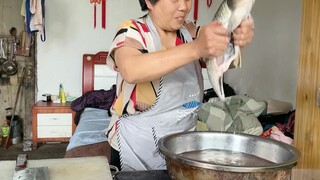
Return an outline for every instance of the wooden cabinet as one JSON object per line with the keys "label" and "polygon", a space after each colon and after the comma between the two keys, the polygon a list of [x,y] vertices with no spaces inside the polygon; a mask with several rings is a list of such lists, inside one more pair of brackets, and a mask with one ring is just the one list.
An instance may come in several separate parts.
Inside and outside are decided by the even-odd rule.
{"label": "wooden cabinet", "polygon": [[36,149],[39,142],[68,142],[70,138],[74,132],[76,127],[73,120],[74,118],[75,112],[70,109],[70,103],[58,103],[46,102],[38,101],[32,108],[32,131],[33,149]]}

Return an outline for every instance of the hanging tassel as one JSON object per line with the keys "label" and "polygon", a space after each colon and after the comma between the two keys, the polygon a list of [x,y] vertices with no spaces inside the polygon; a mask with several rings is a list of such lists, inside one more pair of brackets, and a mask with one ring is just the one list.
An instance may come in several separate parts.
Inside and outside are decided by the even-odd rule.
{"label": "hanging tassel", "polygon": [[207,7],[210,8],[212,4],[212,0],[207,0]]}
{"label": "hanging tassel", "polygon": [[106,5],[106,0],[102,0],[102,28],[105,29],[106,29],[106,7],[107,3]]}
{"label": "hanging tassel", "polygon": [[198,0],[194,0],[194,21],[195,25],[198,19]]}
{"label": "hanging tassel", "polygon": [[94,3],[94,30],[96,27],[96,3]]}
{"label": "hanging tassel", "polygon": [[102,16],[102,26],[105,27],[105,13],[104,14],[105,10],[106,6],[105,7],[106,3],[106,0],[90,0],[90,3],[93,4],[94,4],[94,29],[95,29],[97,24],[96,17],[97,13],[97,9],[96,5],[101,3],[101,1],[103,1],[102,3],[104,4],[102,8],[102,13],[103,11]]}

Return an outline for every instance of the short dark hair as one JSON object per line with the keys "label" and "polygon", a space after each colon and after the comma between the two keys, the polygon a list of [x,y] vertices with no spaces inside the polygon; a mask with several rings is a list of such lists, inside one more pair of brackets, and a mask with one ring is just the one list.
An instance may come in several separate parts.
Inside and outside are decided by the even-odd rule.
{"label": "short dark hair", "polygon": [[[142,11],[147,11],[148,10],[147,3],[146,5],[145,0],[139,0],[139,1],[141,8]],[[150,1],[150,2],[153,6],[155,4],[160,0],[147,0]]]}

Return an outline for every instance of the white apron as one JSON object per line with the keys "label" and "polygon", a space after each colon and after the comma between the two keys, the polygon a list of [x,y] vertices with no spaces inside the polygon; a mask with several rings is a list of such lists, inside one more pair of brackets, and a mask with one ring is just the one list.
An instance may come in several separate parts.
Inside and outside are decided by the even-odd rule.
{"label": "white apron", "polygon": [[[160,86],[157,99],[154,105],[148,110],[136,115],[125,115],[119,118],[117,122],[117,138],[118,142],[121,166],[121,169],[125,171],[136,170],[143,170],[166,169],[166,165],[163,155],[159,152],[158,145],[158,140],[165,135],[166,135],[178,132],[194,130],[196,126],[197,114],[202,98],[203,87],[203,83],[200,64],[197,60],[196,62],[188,64],[165,76],[160,81]],[[156,50],[160,50],[161,46],[159,37],[155,28],[149,16],[148,16],[146,21],[148,27],[152,34]],[[188,42],[192,41],[191,35],[189,33],[186,28],[181,28],[180,31]]]}

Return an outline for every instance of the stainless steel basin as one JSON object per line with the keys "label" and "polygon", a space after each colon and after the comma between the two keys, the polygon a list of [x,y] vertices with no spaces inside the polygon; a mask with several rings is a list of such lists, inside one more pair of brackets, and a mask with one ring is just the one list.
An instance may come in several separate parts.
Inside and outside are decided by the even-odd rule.
{"label": "stainless steel basin", "polygon": [[172,179],[201,179],[205,178],[216,179],[232,179],[236,178],[247,179],[290,179],[291,169],[296,165],[300,155],[299,151],[295,148],[284,143],[274,140],[251,135],[215,132],[185,132],[166,136],[160,139],[158,144],[161,153],[165,155],[168,170]]}

